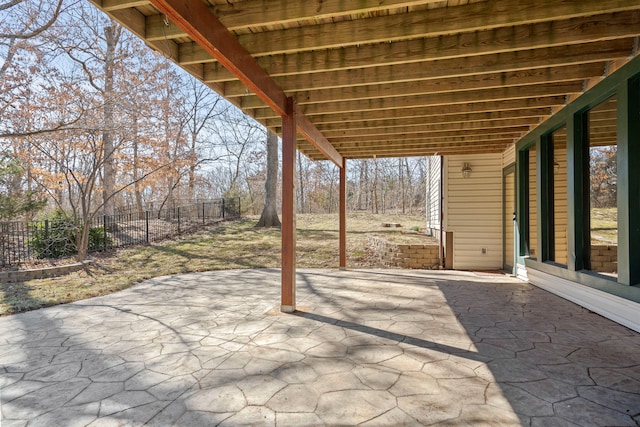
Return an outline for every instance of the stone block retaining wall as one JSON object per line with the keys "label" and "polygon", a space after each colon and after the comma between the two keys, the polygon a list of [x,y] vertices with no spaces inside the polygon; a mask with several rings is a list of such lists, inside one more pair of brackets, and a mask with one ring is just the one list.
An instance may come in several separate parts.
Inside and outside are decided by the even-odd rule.
{"label": "stone block retaining wall", "polygon": [[373,249],[375,254],[383,265],[403,268],[426,269],[436,269],[440,266],[438,256],[439,246],[431,244],[427,245],[419,244],[397,244],[380,237],[368,236],[368,243]]}
{"label": "stone block retaining wall", "polygon": [[612,273],[617,271],[617,246],[603,245],[591,245],[591,270],[606,273]]}
{"label": "stone block retaining wall", "polygon": [[8,271],[0,272],[0,282],[8,283],[21,282],[37,279],[61,276],[83,269],[86,264],[92,261],[84,261],[75,263],[38,269],[24,270]]}

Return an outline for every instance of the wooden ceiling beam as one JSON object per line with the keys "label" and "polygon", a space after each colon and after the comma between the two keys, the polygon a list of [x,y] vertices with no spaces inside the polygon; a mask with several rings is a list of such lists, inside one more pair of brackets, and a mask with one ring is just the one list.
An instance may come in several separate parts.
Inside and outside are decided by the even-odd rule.
{"label": "wooden ceiling beam", "polygon": [[[558,108],[566,103],[565,96],[550,96],[542,97],[532,100],[521,99],[501,101],[493,101],[470,103],[466,105],[456,105],[427,107],[417,107],[393,110],[386,110],[366,112],[356,112],[336,113],[313,115],[313,121],[319,126],[326,124],[346,124],[354,122],[358,125],[386,120],[400,120],[406,118],[422,118],[426,120],[441,117],[445,120],[451,115],[478,114],[506,114],[524,109],[541,108],[547,110],[543,115],[551,114],[553,108]],[[267,110],[253,111],[259,113]],[[263,120],[269,122],[276,119]]]}
{"label": "wooden ceiling beam", "polygon": [[360,159],[369,159],[373,157],[382,158],[415,157],[420,157],[436,155],[440,155],[444,156],[464,154],[468,155],[481,154],[489,154],[500,153],[504,151],[506,147],[502,146],[492,148],[487,148],[483,147],[475,148],[443,149],[425,149],[421,150],[417,149],[390,151],[387,150],[370,154],[356,153],[344,157],[355,160]]}
{"label": "wooden ceiling beam", "polygon": [[463,137],[487,137],[491,135],[498,135],[501,137],[509,137],[516,138],[530,130],[530,126],[512,126],[514,127],[498,128],[457,130],[453,129],[449,130],[435,131],[428,130],[421,132],[398,132],[387,134],[382,134],[347,136],[336,136],[331,138],[332,143],[338,150],[342,142],[356,141],[364,143],[386,141],[395,141],[395,143],[404,141],[427,140],[430,138]]}
{"label": "wooden ceiling beam", "polygon": [[[373,12],[385,11],[390,8],[400,8],[416,6],[432,3],[436,3],[440,0],[324,0],[320,2],[306,1],[291,2],[267,0],[250,0],[252,1],[230,2],[210,7],[210,11],[215,15],[225,27],[231,31],[242,30],[259,27],[272,27],[295,23],[299,21],[333,18],[357,14],[365,14]],[[150,38],[162,38],[158,31],[162,18],[158,16],[150,16],[147,24]],[[171,37],[183,37],[185,33],[176,27],[167,35]],[[129,0],[105,0],[105,2],[120,4],[129,4],[142,3]]]}
{"label": "wooden ceiling beam", "polygon": [[467,130],[500,129],[506,129],[511,127],[530,126],[540,124],[540,117],[521,117],[517,118],[489,121],[461,122],[440,124],[429,123],[424,121],[412,124],[406,124],[403,126],[395,126],[385,127],[377,126],[359,129],[345,130],[347,129],[324,130],[322,131],[325,136],[333,142],[338,138],[356,138],[373,135],[392,135],[400,132],[404,134],[433,132],[438,131],[451,131],[462,132]]}
{"label": "wooden ceiling beam", "polygon": [[[634,39],[621,39],[571,46],[565,46],[450,59],[445,60],[335,71],[328,72],[299,74],[277,77],[273,79],[289,93],[341,87],[350,87],[369,84],[374,81],[378,84],[397,83],[447,78],[479,78],[479,74],[529,72],[535,69],[581,65],[619,59],[629,56],[634,47]],[[238,81],[217,83],[224,84],[224,92],[227,97],[242,96],[246,95],[246,87]],[[205,82],[213,81],[208,78],[205,66]]]}
{"label": "wooden ceiling beam", "polygon": [[101,2],[98,0],[98,5],[107,12],[111,12],[119,10],[135,8],[136,7],[146,6],[151,4],[150,0],[102,0]]}
{"label": "wooden ceiling beam", "polygon": [[[438,136],[431,136],[427,138],[423,138],[402,140],[396,140],[392,138],[383,138],[378,140],[364,141],[356,139],[336,142],[336,147],[341,150],[348,148],[358,148],[365,149],[369,147],[383,146],[392,142],[396,145],[400,146],[410,144],[474,144],[488,142],[498,142],[502,143],[507,142],[514,142],[512,135],[494,134],[482,134],[480,135],[468,135]],[[301,139],[297,144],[303,146],[309,145],[309,143]]]}
{"label": "wooden ceiling beam", "polygon": [[[298,101],[300,105],[327,103],[332,103],[349,100],[353,101],[360,100],[417,96],[429,94],[436,97],[440,94],[447,94],[490,89],[576,81],[605,75],[606,63],[591,63],[559,67],[527,70],[506,73],[484,74],[459,78],[448,78],[433,80],[380,84],[365,86],[342,87],[333,89],[315,90],[298,92],[293,95]],[[254,96],[244,96],[238,103],[244,108],[258,108],[263,104]]]}
{"label": "wooden ceiling beam", "polygon": [[[521,0],[517,2],[509,2],[497,0],[490,0],[485,2],[470,3],[465,5],[430,9],[392,15],[314,25],[309,25],[265,32],[241,34],[237,38],[240,44],[254,56],[268,55],[380,43],[384,43],[413,38],[438,37],[444,35],[479,31],[503,27],[514,27],[538,22],[551,21],[638,9],[636,4],[627,0],[582,0],[578,2],[559,2],[555,0]],[[162,30],[162,22],[156,24],[156,28],[146,27],[147,40],[154,41],[188,36],[184,31]],[[177,28],[184,28],[179,22]]]}
{"label": "wooden ceiling beam", "polygon": [[[466,144],[457,146],[441,145],[410,145],[400,148],[387,144],[385,146],[373,147],[369,150],[347,149],[343,151],[344,157],[348,159],[369,158],[376,157],[380,158],[389,157],[401,157],[458,154],[474,154],[490,152],[502,152],[514,142],[505,142],[499,143],[476,144],[472,145]],[[322,160],[321,155],[316,155],[313,149],[309,150],[305,147],[298,147],[298,149],[313,160]]]}
{"label": "wooden ceiling beam", "polygon": [[[378,128],[400,128],[410,126],[430,124],[446,124],[469,123],[479,122],[483,121],[488,122],[515,119],[515,118],[532,119],[549,116],[552,110],[548,107],[515,110],[497,111],[428,116],[408,114],[407,116],[374,120],[363,119],[359,120],[334,121],[325,123],[320,123],[314,119],[314,123],[323,134],[330,131],[353,131]],[[281,124],[270,119],[264,122],[267,126],[279,128]]]}
{"label": "wooden ceiling beam", "polygon": [[[444,116],[454,114],[481,113],[545,107],[552,108],[558,108],[566,104],[566,97],[562,94],[536,97],[532,99],[522,98],[502,100],[484,100],[462,104],[438,105],[431,105],[407,107],[389,108],[382,110],[361,111],[355,110],[329,112],[323,111],[313,114],[308,114],[316,124],[358,121],[366,121],[392,119],[403,117],[423,117]],[[252,110],[248,110],[251,116],[261,121],[279,119],[271,110],[264,108]]]}
{"label": "wooden ceiling beam", "polygon": [[[152,0],[153,5],[187,32],[191,38],[204,48],[230,71],[231,71],[264,102],[281,116],[287,116],[287,97],[282,90],[237,41],[233,35],[223,26],[201,1],[185,2],[178,0]],[[336,164],[342,167],[342,157],[303,114],[298,109],[296,124],[299,131],[320,151]]]}
{"label": "wooden ceiling beam", "polygon": [[[400,143],[390,144],[389,141],[379,141],[366,144],[354,145],[350,146],[346,145],[339,148],[342,153],[351,153],[359,151],[365,152],[368,150],[377,150],[384,149],[391,150],[395,148],[401,149],[422,148],[440,148],[445,146],[450,147],[479,146],[504,146],[514,143],[513,139],[509,138],[504,138],[482,139],[476,138],[475,140],[465,139],[467,140],[451,141],[423,140],[407,141]],[[314,147],[307,143],[302,143],[298,142],[297,147],[302,151],[308,151]]]}
{"label": "wooden ceiling beam", "polygon": [[[330,103],[301,105],[304,114],[310,117],[317,115],[333,113],[370,112],[399,109],[433,107],[438,106],[446,109],[454,105],[459,104],[457,112],[467,112],[470,104],[492,101],[501,101],[495,104],[495,110],[501,110],[500,103],[505,101],[521,99],[526,103],[530,106],[537,106],[534,99],[540,97],[546,98],[550,96],[562,96],[581,93],[583,88],[583,82],[579,82],[545,84],[515,87],[448,93],[441,94],[437,96],[423,95],[407,97],[371,99]],[[263,109],[257,109],[253,113],[257,120],[273,117]]]}
{"label": "wooden ceiling beam", "polygon": [[[560,46],[636,37],[640,21],[640,12],[632,11],[534,24],[428,38],[405,40],[389,43],[345,47],[335,49],[287,54],[262,56],[257,59],[258,63],[274,77],[278,76],[328,71],[344,70],[457,58]],[[206,63],[205,72],[209,81],[226,81],[235,80],[234,76],[217,63],[202,49],[193,43],[181,43],[180,48],[180,63]]]}

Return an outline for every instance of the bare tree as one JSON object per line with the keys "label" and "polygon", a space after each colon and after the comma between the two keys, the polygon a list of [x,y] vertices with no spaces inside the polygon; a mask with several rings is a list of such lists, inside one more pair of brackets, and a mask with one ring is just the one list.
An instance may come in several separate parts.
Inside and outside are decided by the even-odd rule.
{"label": "bare tree", "polygon": [[229,108],[229,104],[225,102],[216,93],[193,78],[190,78],[184,88],[185,92],[185,106],[186,125],[189,138],[188,169],[188,195],[190,199],[194,199],[196,182],[196,173],[197,169],[200,164],[212,162],[218,160],[219,156],[212,150],[208,150],[207,155],[198,152],[201,145],[205,145],[205,141],[202,140],[204,135],[208,135],[207,131],[213,128],[214,121],[224,115]]}
{"label": "bare tree", "polygon": [[237,109],[229,108],[215,122],[215,126],[213,131],[217,139],[217,148],[223,152],[220,154],[226,158],[227,180],[227,188],[225,192],[225,196],[232,197],[237,197],[242,195],[244,191],[242,187],[246,180],[240,179],[247,165],[247,162],[252,158],[258,144],[264,134],[264,128],[250,117],[246,115]]}
{"label": "bare tree", "polygon": [[0,0],[0,42],[0,80],[12,64],[17,53],[21,50],[30,48],[29,41],[39,36],[47,30],[55,23],[59,16],[62,8],[63,0],[52,1],[48,0]]}

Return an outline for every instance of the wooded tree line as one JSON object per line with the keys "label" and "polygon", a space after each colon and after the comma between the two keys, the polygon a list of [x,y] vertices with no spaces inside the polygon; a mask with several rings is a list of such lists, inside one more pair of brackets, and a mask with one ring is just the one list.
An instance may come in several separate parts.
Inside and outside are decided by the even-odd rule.
{"label": "wooded tree line", "polygon": [[589,151],[590,204],[592,208],[611,208],[617,206],[617,145],[610,145],[612,146],[591,147]]}
{"label": "wooded tree line", "polygon": [[[176,206],[186,201],[224,197],[241,197],[244,212],[259,214],[264,204],[267,173],[267,130],[170,62],[170,50],[162,54],[152,51],[141,41],[83,0],[0,0],[0,185],[2,193],[15,203],[12,209],[3,210],[2,220],[33,217],[46,200],[47,211],[59,208],[81,219],[125,210],[138,211]],[[348,161],[348,207],[353,210],[413,212],[424,208],[424,158],[354,160]],[[297,199],[299,212],[337,212],[339,170],[329,162],[313,162],[299,154],[298,159]]]}

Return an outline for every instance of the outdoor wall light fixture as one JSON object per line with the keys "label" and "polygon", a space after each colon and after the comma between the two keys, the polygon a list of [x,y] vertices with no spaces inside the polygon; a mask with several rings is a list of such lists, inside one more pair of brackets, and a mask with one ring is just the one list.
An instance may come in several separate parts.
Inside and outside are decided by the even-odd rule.
{"label": "outdoor wall light fixture", "polygon": [[463,178],[467,178],[469,177],[472,170],[469,164],[465,162],[463,165],[462,172]]}

